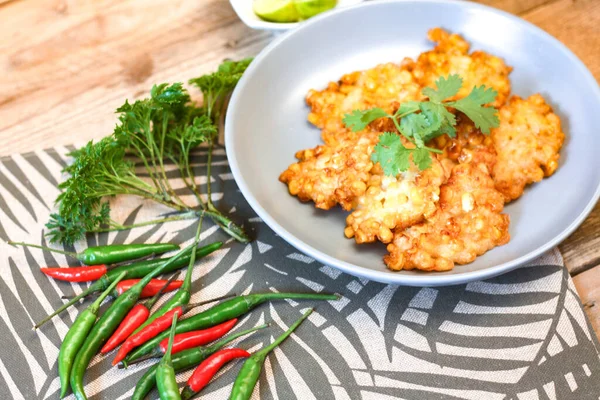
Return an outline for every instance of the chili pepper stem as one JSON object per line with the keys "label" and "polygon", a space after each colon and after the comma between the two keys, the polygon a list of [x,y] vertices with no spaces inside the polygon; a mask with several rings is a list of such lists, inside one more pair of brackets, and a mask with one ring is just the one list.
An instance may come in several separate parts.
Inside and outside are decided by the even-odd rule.
{"label": "chili pepper stem", "polygon": [[88,295],[97,291],[98,289],[92,285],[83,291],[78,295],[77,295],[57,309],[52,313],[47,316],[39,322],[34,325],[32,329],[37,330],[41,326],[58,314]]}
{"label": "chili pepper stem", "polygon": [[329,301],[339,300],[341,296],[338,294],[305,293],[282,293],[273,292],[269,293],[250,294],[245,297],[250,304],[255,305],[260,304],[270,300],[285,299],[312,300],[331,300]]}
{"label": "chili pepper stem", "polygon": [[172,264],[176,261],[185,256],[188,252],[193,251],[195,246],[191,245],[185,248],[178,253],[174,256],[170,258],[164,263],[160,266],[156,268],[139,281],[139,282],[130,289],[136,288],[136,291],[139,287],[140,293],[144,286],[145,286],[153,279],[157,276],[161,274],[167,268],[165,267]]}
{"label": "chili pepper stem", "polygon": [[96,315],[102,303],[111,292],[126,275],[126,272],[122,272],[109,286],[105,291],[101,293],[99,297],[90,305],[89,309]]}
{"label": "chili pepper stem", "polygon": [[120,262],[111,264],[106,266],[107,271],[124,265],[128,265],[133,263],[142,261],[154,258],[158,254],[154,253],[151,253],[151,254],[138,258],[134,260],[127,260]]}
{"label": "chili pepper stem", "polygon": [[[158,300],[160,297],[177,276],[177,272],[171,276],[171,277],[152,298],[145,303],[145,306],[150,310]],[[195,252],[192,253],[195,254]]]}
{"label": "chili pepper stem", "polygon": [[[195,252],[193,252],[190,259],[182,287],[179,289],[185,291],[190,292],[191,288],[192,271],[196,261]],[[194,242],[196,246],[199,241],[202,228],[202,224],[204,215],[203,213],[199,218],[197,229]]]}
{"label": "chili pepper stem", "polygon": [[9,241],[8,244],[12,246],[19,246],[36,248],[48,251],[62,254],[78,259],[78,254],[74,252],[71,252],[63,250],[51,248],[50,247],[33,244],[26,243],[22,242],[17,242]]}
{"label": "chili pepper stem", "polygon": [[226,300],[233,298],[238,296],[234,294],[235,295],[226,295],[207,300],[201,302],[195,303],[190,304],[182,306],[185,312],[197,307],[211,303]]}
{"label": "chili pepper stem", "polygon": [[155,349],[152,352],[144,356],[137,359],[130,361],[132,362],[127,362],[124,360],[118,363],[118,369],[127,369],[129,366],[137,364],[145,361],[163,356],[163,353],[159,351],[161,350]]}
{"label": "chili pepper stem", "polygon": [[293,333],[294,330],[312,313],[314,309],[310,308],[304,313],[302,317],[292,324],[286,332],[280,336],[272,343],[268,346],[256,352],[253,356],[258,357],[265,358],[267,354],[274,350],[278,346]]}
{"label": "chili pepper stem", "polygon": [[168,347],[163,359],[166,362],[171,363],[171,357],[172,349],[175,333],[176,326],[178,317],[178,312],[174,312],[170,331],[169,338]]}
{"label": "chili pepper stem", "polygon": [[[63,300],[71,300],[75,298],[77,296],[62,295],[61,298]],[[98,295],[94,293],[90,293],[89,295],[93,298],[97,298]]]}

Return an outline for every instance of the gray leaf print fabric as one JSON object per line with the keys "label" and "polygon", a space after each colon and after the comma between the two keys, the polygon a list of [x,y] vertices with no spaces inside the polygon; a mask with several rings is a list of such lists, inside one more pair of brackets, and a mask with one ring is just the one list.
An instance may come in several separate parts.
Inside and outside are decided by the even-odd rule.
{"label": "gray leaf print fabric", "polygon": [[[247,246],[233,242],[207,220],[201,237],[205,244],[219,239],[227,242],[224,247],[195,266],[192,303],[232,293],[283,291],[336,292],[344,296],[337,302],[280,301],[264,304],[240,319],[235,331],[272,321],[272,327],[238,340],[235,345],[254,351],[275,339],[310,306],[317,309],[292,337],[270,355],[252,399],[413,400],[446,399],[491,400],[578,399],[598,399],[600,395],[600,367],[598,345],[558,250],[553,250],[524,268],[490,280],[443,288],[413,288],[382,284],[344,274],[301,254],[276,235],[254,214],[237,189],[222,149],[217,149],[212,180],[218,207],[228,212],[256,238]],[[68,149],[57,149],[4,158],[0,164],[0,243],[3,261],[0,267],[0,380],[0,399],[58,399],[59,387],[56,362],[60,343],[79,311],[89,304],[89,300],[71,308],[34,333],[31,326],[63,303],[60,296],[80,293],[87,285],[53,281],[38,271],[40,267],[77,265],[62,255],[7,246],[6,240],[45,242],[41,231],[53,207]],[[84,380],[90,400],[130,398],[135,384],[152,362],[121,370],[109,366],[114,355],[93,358]],[[187,245],[196,228],[194,220],[177,222],[94,236],[74,248],[111,243],[170,241]],[[115,219],[129,223],[141,222],[170,211],[164,208],[128,197],[112,204]],[[202,399],[226,400],[241,363],[233,363],[204,390]],[[193,157],[199,181],[206,182],[203,149]],[[190,376],[191,370],[177,376],[182,386]],[[174,186],[186,197],[183,184]]]}

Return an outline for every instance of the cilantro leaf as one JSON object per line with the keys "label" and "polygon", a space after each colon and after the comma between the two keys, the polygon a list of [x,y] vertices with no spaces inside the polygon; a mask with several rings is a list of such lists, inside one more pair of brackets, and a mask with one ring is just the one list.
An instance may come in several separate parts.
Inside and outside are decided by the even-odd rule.
{"label": "cilantro leaf", "polygon": [[409,101],[401,104],[395,115],[399,116],[401,115],[413,113],[419,110],[420,104],[423,102],[415,101]]}
{"label": "cilantro leaf", "polygon": [[456,117],[450,112],[449,112],[443,104],[439,104],[428,102],[421,103],[421,110],[428,120],[430,125],[430,129],[423,133],[423,137],[426,142],[434,138],[442,135],[446,133],[452,137],[457,136],[453,125],[456,125]]}
{"label": "cilantro leaf", "polygon": [[447,121],[445,121],[438,130],[427,136],[425,140],[427,141],[443,135],[446,134],[450,137],[452,137],[452,138],[456,137],[456,130],[452,124],[451,124]]}
{"label": "cilantro leaf", "polygon": [[428,87],[424,88],[422,92],[425,96],[429,97],[430,102],[439,103],[457,94],[461,87],[463,82],[462,78],[456,74],[450,74],[448,78],[440,77],[435,83],[438,90]]}
{"label": "cilantro leaf", "polygon": [[487,88],[483,85],[478,87],[474,87],[470,94],[460,100],[446,103],[449,106],[453,107],[467,115],[482,132],[486,134],[489,133],[491,128],[496,128],[499,124],[499,120],[496,109],[492,107],[486,107],[483,105],[493,102],[497,96],[497,92],[492,88]]}
{"label": "cilantro leaf", "polygon": [[421,134],[429,129],[430,124],[428,120],[424,114],[414,114],[414,113],[406,116],[401,119],[400,126],[402,133],[406,136],[414,138],[418,146],[423,146],[423,140]]}
{"label": "cilantro leaf", "polygon": [[351,114],[346,114],[343,119],[344,124],[353,131],[356,132],[360,131],[366,128],[367,125],[378,118],[389,116],[383,109],[379,108],[372,108],[367,110],[353,110]]}
{"label": "cilantro leaf", "polygon": [[443,105],[438,104],[429,102],[424,102],[426,103],[422,103],[420,107],[421,113],[426,119],[428,123],[427,129],[423,133],[424,136],[427,136],[439,129],[444,121],[444,115],[442,114],[445,109]]}
{"label": "cilantro leaf", "polygon": [[411,151],[412,155],[412,159],[419,169],[420,170],[424,170],[430,167],[432,162],[430,152],[425,148],[416,148]]}
{"label": "cilantro leaf", "polygon": [[409,169],[411,162],[411,157],[414,164],[421,170],[428,169],[431,165],[431,156],[428,149],[424,148],[418,148],[410,149],[405,147],[402,143],[400,136],[394,133],[387,132],[379,136],[379,141],[374,150],[371,156],[371,160],[375,163],[379,162],[386,176],[394,176]]}
{"label": "cilantro leaf", "polygon": [[410,166],[410,149],[405,148],[402,143],[399,135],[390,132],[386,132],[379,136],[379,141],[375,147],[370,159],[375,163],[379,162],[383,170],[385,175],[391,176],[395,176],[400,172],[408,170]]}
{"label": "cilantro leaf", "polygon": [[351,113],[346,115],[343,120],[346,126],[355,131],[359,131],[365,128],[369,123],[378,118],[387,117],[392,118],[401,135],[405,137],[414,147],[408,148],[404,146],[399,135],[389,132],[382,134],[371,156],[372,162],[379,162],[386,175],[394,176],[410,167],[411,160],[421,170],[431,167],[432,160],[430,153],[438,150],[426,147],[425,143],[439,136],[446,134],[452,137],[456,136],[456,116],[447,109],[451,107],[464,113],[484,133],[489,133],[490,129],[499,125],[499,121],[496,108],[484,106],[493,102],[497,94],[495,90],[484,86],[474,87],[468,96],[456,101],[446,101],[459,92],[463,82],[459,75],[453,74],[446,78],[440,77],[435,83],[437,88],[426,88],[421,92],[430,99],[426,101],[410,101],[402,103],[394,115],[390,115],[380,108],[375,108],[368,110],[355,110]]}

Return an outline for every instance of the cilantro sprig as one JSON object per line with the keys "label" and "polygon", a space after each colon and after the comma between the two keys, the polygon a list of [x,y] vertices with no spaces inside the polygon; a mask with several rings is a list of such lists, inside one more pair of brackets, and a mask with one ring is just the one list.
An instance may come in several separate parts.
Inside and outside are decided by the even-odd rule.
{"label": "cilantro sprig", "polygon": [[431,164],[431,153],[440,153],[440,150],[426,146],[426,142],[444,134],[455,137],[456,116],[448,109],[453,108],[463,113],[485,134],[489,134],[490,130],[498,126],[499,122],[496,108],[487,105],[495,100],[497,93],[494,89],[483,86],[475,86],[467,97],[453,101],[448,100],[457,94],[462,87],[463,81],[459,75],[453,74],[446,78],[440,77],[435,83],[437,88],[425,87],[422,92],[424,96],[428,97],[428,101],[411,101],[403,103],[393,115],[380,108],[373,108],[366,110],[353,110],[350,114],[346,114],[343,121],[347,127],[356,132],[365,129],[370,123],[379,118],[391,118],[397,130],[412,146],[408,147],[404,145],[400,136],[392,132],[386,132],[379,136],[379,141],[371,156],[371,161],[380,163],[385,175],[394,176],[409,169],[411,161],[421,170],[429,168]]}
{"label": "cilantro sprig", "polygon": [[[198,87],[203,93],[203,106],[199,107],[192,102],[188,92],[181,83],[156,85],[152,87],[149,97],[131,103],[127,101],[117,109],[119,121],[112,134],[96,142],[90,142],[85,146],[72,152],[73,162],[63,170],[69,177],[59,185],[61,192],[56,200],[58,210],[50,216],[48,236],[52,242],[70,244],[84,237],[86,233],[113,231],[177,220],[196,218],[206,215],[232,237],[243,242],[250,240],[241,228],[235,224],[213,204],[209,178],[206,184],[205,196],[201,195],[191,165],[190,154],[195,147],[204,144],[208,147],[207,166],[207,176],[211,174],[212,151],[218,135],[218,125],[220,114],[224,111],[227,99],[251,61],[246,59],[239,61],[224,61],[216,72],[193,79],[189,83]],[[108,197],[124,194],[134,195],[160,203],[178,212],[167,217],[131,225],[123,225],[111,219]],[[176,166],[185,184],[198,201],[192,206],[183,200],[180,192],[173,189],[165,167],[165,162],[171,162]],[[144,168],[142,173],[137,166]]]}

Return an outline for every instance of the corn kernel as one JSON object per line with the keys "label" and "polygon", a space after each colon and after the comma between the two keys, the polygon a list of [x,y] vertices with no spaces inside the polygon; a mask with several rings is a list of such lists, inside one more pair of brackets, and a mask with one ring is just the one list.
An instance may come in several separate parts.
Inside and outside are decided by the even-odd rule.
{"label": "corn kernel", "polygon": [[463,211],[468,212],[473,210],[474,208],[474,198],[472,194],[470,193],[463,193],[462,197],[461,198],[461,202]]}
{"label": "corn kernel", "polygon": [[388,243],[392,241],[393,237],[393,232],[392,234],[391,230],[384,226],[380,226],[378,233],[378,237],[380,241],[384,243]]}
{"label": "corn kernel", "polygon": [[365,183],[361,181],[356,181],[352,183],[352,187],[354,195],[359,196],[363,194],[366,190],[367,188]]}
{"label": "corn kernel", "polygon": [[408,198],[405,194],[401,194],[397,196],[396,201],[399,205],[402,205],[408,202],[409,199]]}
{"label": "corn kernel", "polygon": [[298,194],[300,191],[300,186],[298,181],[297,180],[294,180],[290,181],[288,186],[290,194],[294,196]]}

